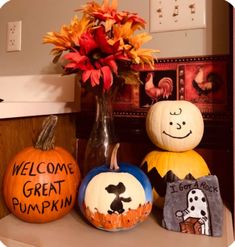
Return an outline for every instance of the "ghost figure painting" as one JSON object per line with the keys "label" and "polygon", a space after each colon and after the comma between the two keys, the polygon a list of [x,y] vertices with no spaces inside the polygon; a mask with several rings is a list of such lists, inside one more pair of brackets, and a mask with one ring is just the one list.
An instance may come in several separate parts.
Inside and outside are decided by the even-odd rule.
{"label": "ghost figure painting", "polygon": [[180,222],[180,231],[185,233],[189,233],[207,235],[211,235],[211,230],[210,217],[209,206],[207,198],[203,191],[199,189],[193,189],[188,192],[187,197],[187,208],[183,210],[179,210],[175,212],[176,217],[181,218],[182,218],[182,222]]}

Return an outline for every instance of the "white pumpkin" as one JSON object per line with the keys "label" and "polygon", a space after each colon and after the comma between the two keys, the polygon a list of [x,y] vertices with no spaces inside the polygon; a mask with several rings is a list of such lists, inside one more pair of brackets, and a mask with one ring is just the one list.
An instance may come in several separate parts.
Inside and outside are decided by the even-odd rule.
{"label": "white pumpkin", "polygon": [[204,131],[204,123],[202,115],[198,107],[192,103],[188,101],[182,100],[177,100],[173,101],[168,100],[164,101],[160,101],[151,106],[148,112],[146,119],[146,130],[149,137],[153,144],[160,148],[164,150],[176,152],[187,151],[195,148],[200,142],[202,138]]}
{"label": "white pumpkin", "polygon": [[117,162],[117,150],[119,146],[119,142],[113,149],[110,164],[105,164],[102,166],[97,167],[91,170],[84,178],[79,188],[78,201],[81,211],[88,221],[96,227],[103,230],[114,231],[129,229],[146,219],[150,213],[152,208],[152,186],[146,174],[137,166],[122,162]]}
{"label": "white pumpkin", "polygon": [[[125,190],[126,191],[119,196],[123,199],[122,206],[122,210],[127,212],[130,208],[134,209],[138,208],[140,204],[144,205],[146,201],[146,198],[144,189],[140,182],[132,175],[128,173],[123,173],[107,172],[105,173],[101,173],[95,176],[90,182],[87,186],[85,195],[84,200],[85,205],[90,209],[92,213],[97,212],[97,208],[100,213],[106,214],[110,210],[110,206],[117,196],[117,192],[112,192],[108,190],[110,186],[110,190],[122,185]],[[132,200],[127,200],[127,202],[124,200],[129,198]],[[119,191],[121,189],[115,189]]]}

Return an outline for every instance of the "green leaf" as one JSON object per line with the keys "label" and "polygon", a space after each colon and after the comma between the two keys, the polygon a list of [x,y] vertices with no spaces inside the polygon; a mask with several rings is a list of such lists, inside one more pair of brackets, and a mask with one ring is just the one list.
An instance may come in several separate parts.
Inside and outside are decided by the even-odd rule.
{"label": "green leaf", "polygon": [[125,84],[136,85],[138,85],[142,83],[142,82],[139,77],[139,72],[130,70],[128,71],[124,71],[120,72],[120,77],[124,78],[125,80]]}
{"label": "green leaf", "polygon": [[57,63],[60,58],[62,54],[62,52],[60,52],[60,53],[56,55],[53,59],[53,63]]}

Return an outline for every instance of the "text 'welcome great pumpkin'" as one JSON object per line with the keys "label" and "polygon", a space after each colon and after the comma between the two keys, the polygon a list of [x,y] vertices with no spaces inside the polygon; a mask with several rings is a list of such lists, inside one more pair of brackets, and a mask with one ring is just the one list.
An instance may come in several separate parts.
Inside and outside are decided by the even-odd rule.
{"label": "text 'welcome great pumpkin'", "polygon": [[27,147],[18,153],[11,161],[8,165],[4,175],[3,186],[3,193],[6,204],[10,211],[19,218],[26,221],[39,223],[52,221],[61,217],[68,213],[74,206],[77,190],[80,180],[80,173],[79,168],[75,160],[67,151],[60,147],[56,147],[47,149],[32,147]]}

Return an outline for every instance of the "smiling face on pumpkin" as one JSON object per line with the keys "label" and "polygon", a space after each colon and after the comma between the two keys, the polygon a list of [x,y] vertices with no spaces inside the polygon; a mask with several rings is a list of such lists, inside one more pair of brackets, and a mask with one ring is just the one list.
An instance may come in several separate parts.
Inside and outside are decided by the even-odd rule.
{"label": "smiling face on pumpkin", "polygon": [[157,146],[165,150],[177,152],[190,150],[196,147],[199,143],[203,135],[204,128],[204,124],[202,116],[200,110],[193,104],[187,101],[180,100],[176,101],[162,101],[158,102],[151,107],[147,115],[146,124],[146,129],[149,137],[152,142]]}

